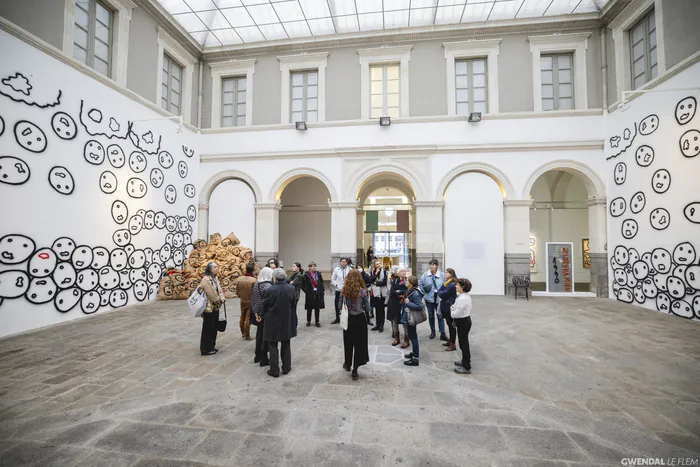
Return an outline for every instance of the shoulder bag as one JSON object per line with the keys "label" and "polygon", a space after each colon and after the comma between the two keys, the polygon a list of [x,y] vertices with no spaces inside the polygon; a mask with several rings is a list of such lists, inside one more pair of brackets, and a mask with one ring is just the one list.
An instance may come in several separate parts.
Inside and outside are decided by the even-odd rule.
{"label": "shoulder bag", "polygon": [[[407,316],[407,321],[409,326],[415,326],[427,320],[427,315],[424,304],[420,310],[413,310],[407,307],[406,306]],[[419,293],[414,291],[413,293]]]}
{"label": "shoulder bag", "polygon": [[218,332],[225,332],[227,325],[227,318],[225,302],[223,304],[224,313],[223,320],[220,314],[219,316],[219,320],[217,324],[217,328]]}
{"label": "shoulder bag", "polygon": [[341,311],[340,318],[340,324],[343,330],[347,331],[348,327],[348,323],[349,315],[348,310],[347,299],[343,299],[345,303]]}
{"label": "shoulder bag", "polygon": [[194,317],[200,317],[203,313],[207,305],[207,301],[206,296],[202,288],[198,287],[190,296],[187,301],[191,312]]}

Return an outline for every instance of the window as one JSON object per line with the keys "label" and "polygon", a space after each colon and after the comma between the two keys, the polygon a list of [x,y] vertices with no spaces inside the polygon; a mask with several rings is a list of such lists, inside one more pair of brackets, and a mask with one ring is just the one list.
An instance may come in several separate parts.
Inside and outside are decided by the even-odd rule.
{"label": "window", "polygon": [[161,94],[161,107],[176,115],[181,115],[182,74],[183,69],[170,57],[164,53],[163,59]]}
{"label": "window", "polygon": [[246,101],[247,103],[246,88],[247,82],[246,77],[233,77],[222,79],[222,96],[221,127],[242,126],[246,126]]}
{"label": "window", "polygon": [[629,43],[630,49],[631,71],[632,89],[636,89],[642,86],[646,83],[657,77],[658,71],[656,33],[655,12],[653,9],[629,31]]}
{"label": "window", "polygon": [[303,121],[313,123],[318,122],[318,70],[294,72],[290,74],[291,84],[291,122]]}
{"label": "window", "polygon": [[573,87],[573,54],[553,54],[549,55],[540,55],[542,111],[556,110],[569,110],[574,108]]}
{"label": "window", "polygon": [[370,118],[378,118],[382,116],[400,117],[400,87],[399,64],[370,65]]}
{"label": "window", "polygon": [[486,58],[479,58],[477,59],[471,59],[457,60],[455,63],[455,81],[456,115],[467,115],[471,112],[476,112],[487,113],[487,71]]}
{"label": "window", "polygon": [[74,58],[107,76],[111,74],[111,61],[113,12],[98,0],[75,0],[74,23],[73,54]]}

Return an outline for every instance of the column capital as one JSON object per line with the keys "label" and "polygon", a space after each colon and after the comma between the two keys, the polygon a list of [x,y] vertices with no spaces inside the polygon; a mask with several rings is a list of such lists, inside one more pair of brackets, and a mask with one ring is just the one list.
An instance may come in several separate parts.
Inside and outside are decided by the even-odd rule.
{"label": "column capital", "polygon": [[533,206],[534,200],[530,199],[504,199],[503,202],[504,207],[525,207],[529,208]]}
{"label": "column capital", "polygon": [[328,204],[329,208],[336,209],[334,208],[340,209],[344,208],[349,209],[349,208],[356,209],[360,206],[358,201],[336,202],[329,201]]}
{"label": "column capital", "polygon": [[279,211],[281,209],[282,205],[278,200],[277,202],[267,203],[255,203],[253,204],[255,209],[258,210],[275,210]]}
{"label": "column capital", "polygon": [[608,200],[604,197],[599,197],[601,198],[595,197],[594,197],[587,199],[586,204],[589,208],[590,207],[598,205],[602,205],[604,206]]}
{"label": "column capital", "polygon": [[437,207],[441,208],[445,206],[445,201],[443,200],[437,200],[439,201],[431,200],[413,200],[413,203],[412,203],[415,208],[422,207]]}

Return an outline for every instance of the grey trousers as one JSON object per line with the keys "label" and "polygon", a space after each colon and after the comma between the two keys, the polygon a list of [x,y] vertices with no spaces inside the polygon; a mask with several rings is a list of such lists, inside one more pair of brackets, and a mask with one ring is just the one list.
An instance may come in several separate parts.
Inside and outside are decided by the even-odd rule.
{"label": "grey trousers", "polygon": [[[392,325],[392,333],[396,335],[397,334],[399,333],[399,320],[398,318],[395,320],[391,321]],[[407,325],[401,325],[403,328],[404,336],[408,336],[408,329]]]}
{"label": "grey trousers", "polygon": [[[280,375],[279,359],[278,342],[273,342],[268,342],[270,366],[270,370],[273,374]],[[286,374],[291,370],[291,355],[290,340],[281,341],[281,346],[282,372]]]}

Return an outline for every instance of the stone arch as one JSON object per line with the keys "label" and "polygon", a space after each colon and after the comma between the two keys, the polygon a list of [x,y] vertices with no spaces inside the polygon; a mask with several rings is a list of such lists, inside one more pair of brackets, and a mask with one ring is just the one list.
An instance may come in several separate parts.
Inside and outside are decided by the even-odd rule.
{"label": "stone arch", "polygon": [[453,168],[443,177],[438,186],[435,197],[437,201],[442,200],[450,184],[459,176],[465,173],[472,172],[480,173],[488,176],[496,182],[500,188],[504,199],[515,196],[515,190],[507,175],[495,166],[480,162],[468,162]]}
{"label": "stone arch", "polygon": [[360,192],[364,185],[371,180],[376,178],[382,174],[388,174],[394,177],[402,178],[411,188],[416,199],[426,199],[427,192],[420,178],[418,177],[404,166],[393,163],[381,163],[368,167],[363,167],[355,171],[351,176],[346,189],[345,197],[350,200],[356,200]]}
{"label": "stone arch", "polygon": [[306,167],[298,168],[286,172],[277,179],[270,190],[268,199],[271,201],[279,201],[284,190],[292,181],[305,176],[313,177],[321,181],[326,187],[333,202],[338,201],[338,196],[334,186],[328,177],[318,170]]}
{"label": "stone arch", "polygon": [[256,203],[260,203],[263,201],[262,194],[256,182],[249,176],[246,173],[236,170],[231,169],[220,172],[216,174],[206,181],[200,190],[199,201],[200,204],[204,204],[208,203],[215,188],[220,184],[228,180],[239,180],[245,183],[253,192]]}
{"label": "stone arch", "polygon": [[587,190],[589,197],[593,197],[597,199],[605,199],[606,195],[605,184],[598,174],[586,164],[572,160],[556,160],[543,165],[537,168],[528,178],[524,186],[522,194],[522,199],[529,199],[531,190],[534,184],[541,175],[551,170],[558,170],[581,176]]}

